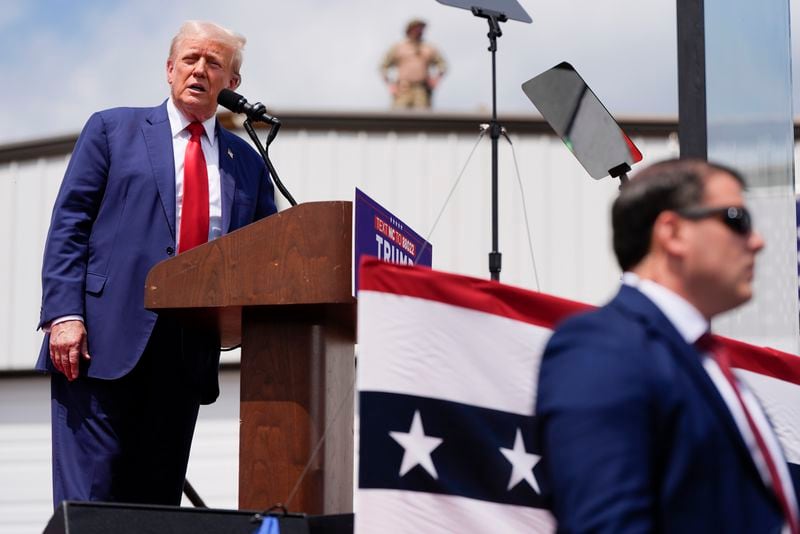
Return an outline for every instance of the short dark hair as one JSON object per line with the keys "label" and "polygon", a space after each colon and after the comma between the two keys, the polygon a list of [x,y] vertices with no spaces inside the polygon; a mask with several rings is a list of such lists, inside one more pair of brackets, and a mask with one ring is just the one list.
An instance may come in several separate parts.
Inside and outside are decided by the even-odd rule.
{"label": "short dark hair", "polygon": [[741,174],[729,167],[696,159],[674,159],[656,163],[642,170],[624,185],[612,208],[613,248],[619,264],[623,271],[629,270],[637,265],[649,252],[653,227],[658,215],[664,211],[679,210],[696,207],[702,203],[706,178],[721,172],[731,176],[745,188],[745,181]]}

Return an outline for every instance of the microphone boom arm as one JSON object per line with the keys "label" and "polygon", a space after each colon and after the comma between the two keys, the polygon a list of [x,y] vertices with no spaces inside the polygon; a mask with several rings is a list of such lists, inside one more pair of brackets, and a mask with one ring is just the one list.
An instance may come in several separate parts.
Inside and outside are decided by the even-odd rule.
{"label": "microphone boom arm", "polygon": [[[243,122],[243,126],[252,140],[267,167],[271,178],[281,193],[291,206],[295,206],[298,204],[282,182],[268,156],[267,149],[262,145],[252,124],[249,117]],[[272,124],[268,135],[266,146],[268,147],[275,138],[281,125],[279,121],[275,120],[269,124]],[[258,105],[263,107],[263,104],[258,103]]]}

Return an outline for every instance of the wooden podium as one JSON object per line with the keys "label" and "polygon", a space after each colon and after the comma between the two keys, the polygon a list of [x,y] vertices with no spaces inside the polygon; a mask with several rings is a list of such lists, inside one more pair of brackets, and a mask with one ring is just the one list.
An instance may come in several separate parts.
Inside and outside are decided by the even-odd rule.
{"label": "wooden podium", "polygon": [[353,427],[355,303],[351,290],[352,262],[352,202],[333,202],[304,203],[252,224],[156,265],[149,273],[145,289],[145,306],[160,313],[176,314],[190,323],[219,329],[224,348],[241,344],[241,377],[239,487],[239,509],[260,510],[282,502],[291,510],[312,514],[352,513],[353,477]]}

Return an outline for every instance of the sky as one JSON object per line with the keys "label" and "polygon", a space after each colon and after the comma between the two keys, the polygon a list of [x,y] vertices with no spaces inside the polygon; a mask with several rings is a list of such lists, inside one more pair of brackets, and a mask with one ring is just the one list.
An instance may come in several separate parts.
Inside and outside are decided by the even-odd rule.
{"label": "sky", "polygon": [[[488,111],[491,104],[491,56],[488,50],[487,23],[467,11],[443,5],[434,0],[264,0],[257,2],[241,0],[4,0],[0,16],[0,61],[5,83],[0,84],[0,144],[77,133],[93,111],[114,106],[154,106],[169,96],[164,68],[170,39],[186,19],[211,20],[245,35],[248,40],[244,53],[243,82],[238,91],[252,101],[262,101],[279,118],[281,111],[378,111],[388,109],[390,100],[377,68],[387,48],[402,37],[406,21],[417,16],[428,22],[425,39],[439,47],[450,67],[433,100],[436,110],[451,112]],[[675,117],[677,113],[675,0],[519,0],[534,20],[530,25],[514,21],[503,24],[497,52],[498,115],[536,112],[519,87],[523,82],[562,61],[570,61],[610,111],[617,117]]]}

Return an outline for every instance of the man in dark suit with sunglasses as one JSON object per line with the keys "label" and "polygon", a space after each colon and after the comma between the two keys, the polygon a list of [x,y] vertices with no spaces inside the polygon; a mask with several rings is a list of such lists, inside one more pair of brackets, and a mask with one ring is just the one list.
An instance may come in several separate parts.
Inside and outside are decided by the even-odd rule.
{"label": "man in dark suit with sunglasses", "polygon": [[798,532],[796,493],[779,443],[754,395],[732,373],[726,352],[707,334],[711,318],[751,299],[755,257],[765,243],[754,229],[743,198],[744,179],[734,170],[697,160],[675,160],[658,163],[642,171],[623,188],[612,209],[615,254],[624,273],[620,291],[610,304],[561,324],[547,346],[541,366],[536,410],[542,460],[539,476],[562,532],[705,532]]}

